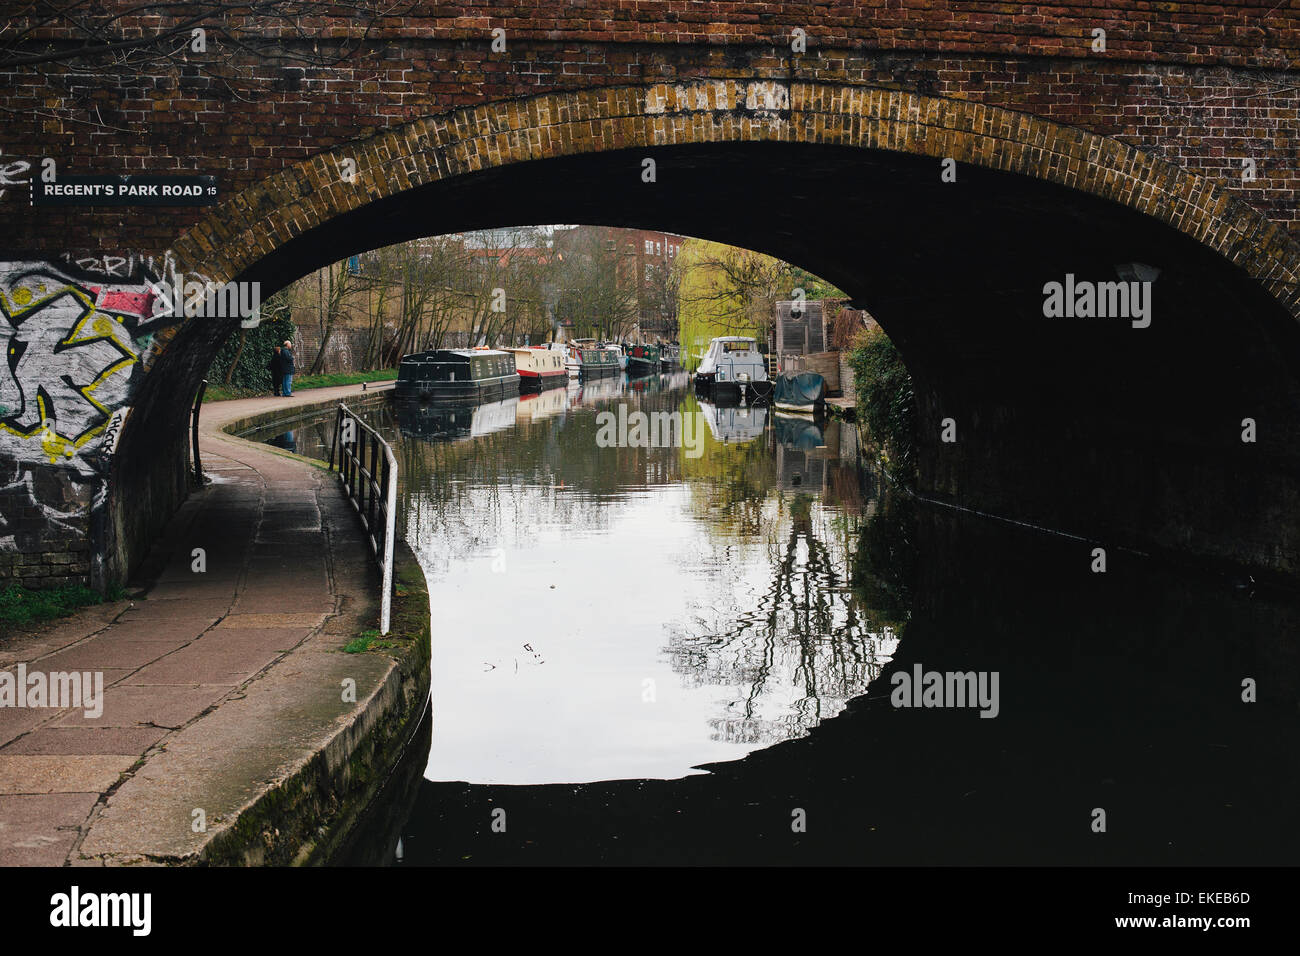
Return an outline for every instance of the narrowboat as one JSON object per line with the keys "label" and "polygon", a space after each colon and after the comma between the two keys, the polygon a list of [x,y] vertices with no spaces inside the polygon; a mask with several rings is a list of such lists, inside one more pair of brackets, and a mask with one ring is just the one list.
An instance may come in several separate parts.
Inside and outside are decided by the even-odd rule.
{"label": "narrowboat", "polygon": [[520,378],[515,366],[515,356],[509,352],[482,348],[470,349],[439,349],[405,355],[401,361],[395,391],[398,398],[414,398],[425,401],[479,402],[519,395]]}
{"label": "narrowboat", "polygon": [[662,347],[660,363],[660,370],[668,373],[680,365],[680,346],[675,344],[669,344]]}
{"label": "narrowboat", "polygon": [[759,350],[755,339],[741,336],[725,336],[712,339],[695,374],[694,382],[697,391],[714,397],[716,401],[739,400],[742,396],[752,401],[769,397],[772,392],[772,382],[767,378],[766,360]]}
{"label": "narrowboat", "polygon": [[630,377],[636,378],[660,372],[660,348],[655,345],[640,344],[626,346],[627,364],[627,371]]}
{"label": "narrowboat", "polygon": [[566,384],[568,378],[563,354],[555,350],[542,346],[504,349],[514,356],[516,370],[520,377],[520,392],[534,392]]}
{"label": "narrowboat", "polygon": [[778,411],[819,417],[824,414],[826,390],[824,378],[819,374],[807,372],[799,373],[786,372],[779,376],[775,384],[773,402]]}
{"label": "narrowboat", "polygon": [[576,343],[564,343],[559,346],[565,357],[565,367],[570,378],[580,378],[584,379],[617,374],[620,370],[617,360],[610,351],[588,345],[580,345]]}
{"label": "narrowboat", "polygon": [[617,344],[608,343],[599,347],[612,353],[615,357],[618,363],[620,370],[626,370],[628,361],[627,356],[624,351],[622,346]]}

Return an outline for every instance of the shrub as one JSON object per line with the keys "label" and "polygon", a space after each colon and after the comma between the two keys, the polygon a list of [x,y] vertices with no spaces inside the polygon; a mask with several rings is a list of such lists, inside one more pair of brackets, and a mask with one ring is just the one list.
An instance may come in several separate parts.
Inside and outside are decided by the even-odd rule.
{"label": "shrub", "polygon": [[877,328],[865,331],[856,337],[848,355],[848,361],[854,372],[858,418],[866,423],[870,438],[880,446],[885,464],[891,475],[899,480],[910,482],[915,476],[915,398],[911,377],[896,346],[882,330]]}
{"label": "shrub", "polygon": [[261,323],[254,329],[237,329],[219,349],[210,366],[207,377],[210,386],[217,386],[229,389],[249,389],[260,393],[270,391],[270,376],[267,365],[275,346],[293,338],[295,329],[283,297],[276,295],[263,304]]}

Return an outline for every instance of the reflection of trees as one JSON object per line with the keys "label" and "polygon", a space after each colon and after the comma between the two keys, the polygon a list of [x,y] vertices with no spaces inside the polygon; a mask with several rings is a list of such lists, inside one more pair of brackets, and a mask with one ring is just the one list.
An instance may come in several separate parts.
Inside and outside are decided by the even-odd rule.
{"label": "reflection of trees", "polygon": [[[860,517],[829,505],[807,483],[783,489],[777,479],[777,457],[771,432],[745,444],[719,444],[704,429],[705,455],[689,459],[684,449],[599,448],[595,412],[626,402],[631,410],[697,412],[695,397],[678,389],[619,395],[594,407],[573,405],[578,392],[566,393],[567,407],[546,418],[519,417],[514,427],[473,437],[451,432],[435,439],[403,435],[389,396],[348,403],[392,443],[399,460],[401,527],[432,575],[446,570],[454,558],[527,543],[544,525],[579,535],[609,530],[620,514],[620,503],[639,488],[686,483],[689,513],[702,525],[681,580],[694,617],[669,630],[665,651],[687,686],[719,688],[719,713],[709,722],[717,739],[762,745],[801,736],[863,693],[891,656],[908,611],[911,533],[905,503],[886,502],[859,532]],[[314,433],[328,447],[334,424],[331,416]]]}
{"label": "reflection of trees", "polygon": [[[775,461],[764,437],[742,443],[725,443],[716,441],[706,427],[701,426],[704,452],[699,458],[688,458],[684,448],[680,455],[683,476],[688,480],[690,507],[695,516],[720,532],[737,534],[744,538],[755,538],[761,534],[764,505],[775,479]],[[699,402],[689,393],[681,405],[682,415],[695,415],[701,411]]]}
{"label": "reflection of trees", "polygon": [[893,618],[905,618],[910,612],[913,582],[917,564],[915,549],[915,506],[912,499],[900,493],[887,491],[881,496],[879,510],[860,528],[853,565],[852,584],[866,604]]}
{"label": "reflection of trees", "polygon": [[[848,534],[816,498],[801,493],[790,498],[772,497],[762,511],[769,575],[761,593],[747,595],[740,579],[720,580],[719,594],[709,596],[722,627],[697,618],[696,627],[671,632],[666,652],[689,686],[736,687],[736,696],[722,704],[727,714],[710,721],[717,738],[731,742],[769,744],[804,735],[811,727],[839,712],[850,698],[861,695],[891,657],[896,641],[894,626],[861,607],[859,597],[847,586]],[[725,555],[736,543],[720,536],[717,546]],[[733,607],[727,607],[726,592],[734,593]],[[720,567],[737,567],[723,558]],[[736,528],[727,538],[745,531]]]}
{"label": "reflection of trees", "polygon": [[[452,555],[525,541],[542,525],[561,525],[567,533],[584,534],[608,530],[619,513],[611,506],[625,499],[629,489],[680,482],[681,467],[677,448],[599,448],[596,412],[626,403],[630,411],[676,411],[682,390],[629,394],[615,389],[594,407],[586,406],[583,389],[566,393],[567,410],[536,420],[521,416],[512,428],[473,437],[454,433],[423,438],[393,428],[394,449],[399,461],[401,508],[399,522],[408,541],[416,542],[427,569],[446,567]],[[377,416],[384,422],[394,421],[391,403]]]}

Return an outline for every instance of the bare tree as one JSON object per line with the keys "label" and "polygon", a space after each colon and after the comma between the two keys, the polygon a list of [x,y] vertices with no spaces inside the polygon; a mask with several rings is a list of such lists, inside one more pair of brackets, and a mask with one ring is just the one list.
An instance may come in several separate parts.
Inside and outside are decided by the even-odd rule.
{"label": "bare tree", "polygon": [[625,337],[639,317],[637,295],[636,256],[628,253],[616,230],[584,229],[567,242],[558,260],[557,281],[560,291],[556,312],[561,320],[572,322],[576,330],[590,331],[598,339],[613,340]]}
{"label": "bare tree", "polygon": [[347,303],[358,284],[356,275],[352,272],[348,260],[343,260],[317,271],[316,278],[316,314],[320,335],[320,346],[308,373],[313,375],[322,373],[329,343],[339,318],[348,308]]}

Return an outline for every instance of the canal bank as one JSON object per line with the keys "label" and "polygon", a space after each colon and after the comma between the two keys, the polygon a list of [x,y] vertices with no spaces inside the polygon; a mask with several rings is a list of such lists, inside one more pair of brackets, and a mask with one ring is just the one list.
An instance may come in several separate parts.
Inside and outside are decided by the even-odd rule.
{"label": "canal bank", "polygon": [[360,654],[344,650],[376,627],[380,580],[351,507],[321,464],[232,436],[227,432],[362,393],[355,385],[295,397],[246,399],[204,407],[199,445],[210,482],[192,493],[153,548],[131,587],[129,600],[94,608],[34,633],[9,636],[0,645],[0,667],[32,673],[81,671],[103,676],[98,708],[0,708],[0,865],[79,865],[316,863],[328,858],[381,784],[425,710],[429,685],[429,603],[423,575],[408,548],[398,543],[392,632]]}

